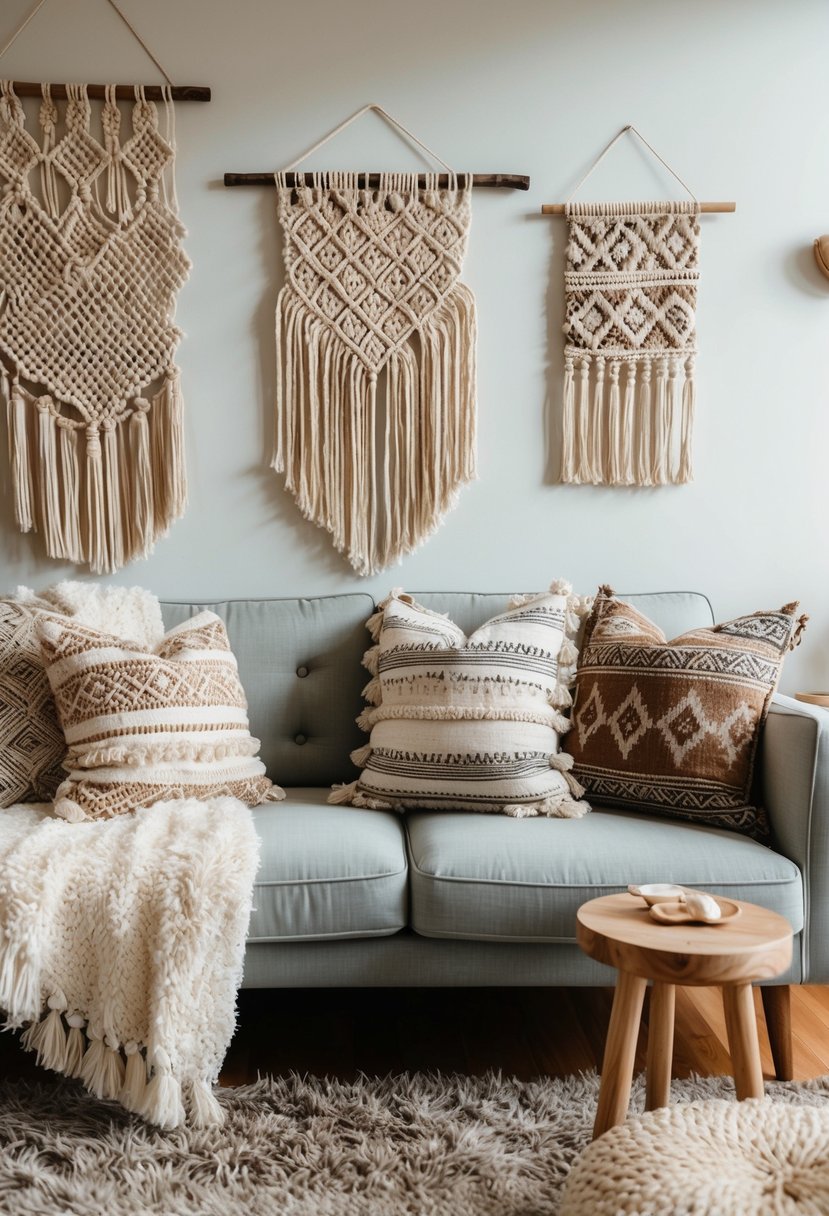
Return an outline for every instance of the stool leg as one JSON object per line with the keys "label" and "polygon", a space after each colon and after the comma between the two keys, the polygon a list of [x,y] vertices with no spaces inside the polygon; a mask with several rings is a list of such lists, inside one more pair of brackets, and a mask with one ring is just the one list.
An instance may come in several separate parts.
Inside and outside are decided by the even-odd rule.
{"label": "stool leg", "polygon": [[675,987],[669,983],[654,982],[651,991],[648,1036],[646,1087],[646,1111],[669,1105],[673,1049],[675,1008]]}
{"label": "stool leg", "polygon": [[727,1033],[737,1096],[739,1100],[750,1098],[763,1098],[764,1092],[756,1018],[751,984],[745,983],[722,987]]}
{"label": "stool leg", "polygon": [[594,1140],[612,1127],[623,1122],[628,1109],[635,1053],[642,1008],[647,982],[643,979],[621,970],[617,980],[602,1068],[600,1093],[593,1133]]}
{"label": "stool leg", "polygon": [[786,985],[767,985],[760,988],[761,995],[774,1065],[776,1078],[781,1081],[792,1081],[793,1075],[790,987]]}

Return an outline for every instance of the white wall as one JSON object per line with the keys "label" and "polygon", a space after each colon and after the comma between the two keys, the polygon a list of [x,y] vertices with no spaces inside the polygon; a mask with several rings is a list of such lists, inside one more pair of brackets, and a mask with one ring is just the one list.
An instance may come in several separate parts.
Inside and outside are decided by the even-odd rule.
{"label": "white wall", "polygon": [[[119,572],[117,582],[140,582],[166,597],[279,596],[363,589],[531,589],[565,574],[583,591],[607,581],[620,590],[705,589],[722,617],[800,598],[813,619],[805,643],[789,663],[784,688],[829,688],[829,567],[822,527],[829,495],[829,284],[812,265],[811,240],[829,227],[829,4],[824,0],[696,0],[586,0],[122,0],[125,9],[178,82],[211,84],[212,105],[180,105],[178,186],[194,272],[180,299],[178,318],[187,335],[180,351],[188,413],[191,508],[150,560]],[[265,189],[223,190],[222,172],[278,168],[364,101],[379,101],[461,170],[531,173],[531,192],[477,191],[465,279],[477,295],[479,311],[479,481],[467,490],[440,532],[400,568],[362,583],[332,549],[325,534],[303,521],[268,464],[273,386],[273,304],[282,275],[273,194]],[[539,215],[540,202],[562,199],[610,134],[632,120],[703,197],[737,199],[737,214],[703,218],[695,484],[650,491],[557,486],[550,476],[545,450],[546,416],[560,394],[564,224]],[[2,74],[18,79],[155,81],[158,75],[103,0],[65,0],[47,5],[2,62]],[[371,115],[308,163],[312,167],[409,168],[421,162]],[[583,197],[667,197],[669,179],[630,142],[605,162]],[[39,557],[38,540],[18,537],[6,501],[0,521],[0,586],[44,584],[73,573]],[[32,2],[1,0],[0,42]]]}

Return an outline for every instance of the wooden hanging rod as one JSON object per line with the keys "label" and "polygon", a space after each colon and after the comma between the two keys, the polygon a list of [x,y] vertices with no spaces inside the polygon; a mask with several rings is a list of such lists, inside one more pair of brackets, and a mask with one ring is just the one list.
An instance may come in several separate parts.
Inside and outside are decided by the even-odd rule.
{"label": "wooden hanging rod", "polygon": [[[529,190],[530,180],[528,175],[506,174],[472,174],[472,183],[474,187],[507,188]],[[224,174],[224,183],[225,187],[247,186],[275,186],[274,173],[259,172],[255,173],[237,173],[229,172]],[[290,187],[301,185],[313,186],[315,174],[309,172],[286,172],[286,185]],[[375,188],[379,186],[381,174],[372,172],[358,174],[358,185],[363,188]],[[449,183],[448,174],[441,174],[438,179],[440,187],[447,187]],[[420,186],[426,186],[426,175],[420,174],[417,181]],[[458,174],[459,178],[463,178],[465,174]]]}
{"label": "wooden hanging rod", "polygon": [[[736,210],[736,202],[732,201],[704,201],[699,204],[700,213],[734,213]],[[565,215],[566,205],[562,203],[543,204],[540,212],[544,215]]]}
{"label": "wooden hanging rod", "polygon": [[[174,85],[170,90],[173,101],[186,101],[207,102],[211,101],[211,90],[210,86]],[[14,81],[12,87],[18,97],[42,97],[42,85],[38,82],[20,82]],[[135,101],[135,85],[116,85],[116,98],[120,100]],[[158,85],[145,85],[144,94],[147,100],[156,101],[164,100],[163,87]],[[87,96],[91,99],[105,99],[107,85],[90,83],[87,87]],[[67,84],[50,84],[50,92],[52,99],[67,99]]]}

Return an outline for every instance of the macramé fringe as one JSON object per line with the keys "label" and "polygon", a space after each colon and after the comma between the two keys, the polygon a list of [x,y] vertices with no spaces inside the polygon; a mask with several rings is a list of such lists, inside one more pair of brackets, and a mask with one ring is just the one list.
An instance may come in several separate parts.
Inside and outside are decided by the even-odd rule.
{"label": "macram\u00e9 fringe", "polygon": [[94,574],[110,573],[137,557],[147,557],[158,539],[185,510],[187,497],[183,429],[183,406],[177,369],[171,369],[152,401],[138,397],[117,421],[110,418],[85,425],[64,416],[50,395],[34,396],[4,375],[0,377],[0,388],[6,400],[15,517],[21,532],[38,531],[43,536],[47,554],[51,558],[89,565]]}
{"label": "macram\u00e9 fringe", "polygon": [[273,469],[285,473],[285,484],[305,517],[328,531],[359,575],[373,575],[409,554],[438,529],[462,485],[476,478],[475,300],[470,290],[457,282],[438,308],[428,316],[409,341],[391,353],[379,376],[347,347],[325,320],[310,310],[290,284],[280,292],[276,309],[277,383]]}
{"label": "macram\u00e9 fringe", "polygon": [[693,479],[692,447],[695,400],[693,353],[606,356],[568,349],[565,356],[561,481],[568,484],[642,485],[685,484]]}

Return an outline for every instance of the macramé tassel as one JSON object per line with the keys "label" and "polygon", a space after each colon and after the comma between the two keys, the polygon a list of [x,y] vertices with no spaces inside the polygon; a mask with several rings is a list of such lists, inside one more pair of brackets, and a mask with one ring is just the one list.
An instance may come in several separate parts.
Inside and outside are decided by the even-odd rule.
{"label": "macram\u00e9 tassel", "polygon": [[139,1113],[150,1122],[169,1130],[181,1125],[186,1120],[182,1099],[181,1085],[173,1075],[171,1062],[166,1052],[161,1048],[156,1048],[153,1060],[153,1074],[146,1088],[144,1101]]}
{"label": "macram\u00e9 tassel", "polygon": [[589,440],[590,448],[590,480],[595,484],[600,483],[604,480],[605,472],[604,450],[605,440],[604,396],[605,390],[605,357],[599,356],[596,361],[596,375],[594,386]]}
{"label": "macram\u00e9 tassel", "polygon": [[635,403],[636,381],[636,361],[630,358],[626,365],[625,385],[620,422],[621,449],[620,458],[620,483],[626,485],[636,484],[636,477],[634,467]]}
{"label": "macram\u00e9 tassel", "polygon": [[61,472],[61,512],[63,520],[65,555],[70,561],[78,562],[82,561],[79,521],[79,498],[80,476],[77,447],[78,443],[78,433],[76,428],[63,424],[59,418],[57,422],[59,440]]}
{"label": "macram\u00e9 tassel", "polygon": [[155,498],[155,518],[170,522],[181,517],[185,511],[187,498],[186,468],[184,454],[183,403],[178,372],[169,372],[163,387],[154,397],[150,417],[152,437],[152,479]]}
{"label": "macram\u00e9 tassel", "polygon": [[136,398],[129,424],[129,433],[132,458],[132,483],[131,487],[132,523],[141,556],[147,557],[151,550],[154,537],[154,521],[152,471],[150,452],[150,437],[147,416],[150,405],[144,398]]}
{"label": "macram\u00e9 tassel", "polygon": [[350,754],[350,759],[356,766],[361,768],[366,766],[372,753],[372,749],[370,744],[366,744],[354,750]]}
{"label": "macram\u00e9 tassel", "polygon": [[40,509],[43,531],[47,553],[51,558],[63,558],[65,554],[61,515],[60,482],[58,467],[58,454],[55,418],[50,408],[53,400],[47,395],[37,399],[37,409]]}
{"label": "macram\u00e9 tassel", "polygon": [[687,483],[693,480],[693,459],[692,446],[695,405],[694,359],[692,355],[685,362],[685,378],[682,394],[682,409],[680,451],[680,460],[677,478],[679,483]]}
{"label": "macram\u00e9 tassel", "polygon": [[21,532],[29,532],[34,528],[32,475],[29,454],[26,401],[20,386],[15,381],[8,396],[8,424],[11,472],[15,503],[15,518]]}
{"label": "macram\u00e9 tassel", "polygon": [[84,1018],[79,1014],[69,1014],[66,1018],[69,1029],[67,1036],[65,1057],[64,1072],[67,1077],[80,1078],[85,1050],[85,1041],[83,1031],[86,1023]]}
{"label": "macram\u00e9 tassel", "polygon": [[651,381],[652,371],[651,360],[647,357],[641,361],[641,380],[639,388],[639,406],[637,410],[639,433],[638,468],[637,484],[649,486],[653,484],[653,464],[651,419],[652,413],[652,388]]}
{"label": "macram\u00e9 tassel", "polygon": [[590,364],[589,357],[582,355],[579,367],[578,400],[577,412],[578,416],[578,458],[574,481],[578,483],[590,483],[593,479],[589,455],[589,391],[589,372]]}
{"label": "macram\u00e9 tassel", "polygon": [[221,1126],[225,1121],[225,1114],[215,1096],[211,1086],[203,1080],[195,1080],[190,1082],[185,1091],[186,1100],[190,1113],[192,1126],[200,1128],[212,1126]]}
{"label": "macram\u00e9 tassel", "polygon": [[574,363],[572,355],[567,353],[565,357],[564,390],[562,420],[562,448],[561,479],[562,483],[573,483],[576,479],[575,442],[576,419],[575,414],[575,384]]}
{"label": "macram\u00e9 tassel", "polygon": [[86,428],[86,487],[87,493],[86,548],[91,569],[97,575],[111,570],[107,548],[106,535],[103,464],[103,458],[98,425],[93,423]]}
{"label": "macram\u00e9 tassel", "polygon": [[107,542],[111,568],[119,568],[124,562],[123,529],[121,510],[121,496],[117,429],[113,420],[108,419],[104,422],[103,435],[103,458],[104,468]]}
{"label": "macram\u00e9 tassel", "polygon": [[136,1113],[140,1112],[146,1100],[147,1076],[146,1062],[138,1044],[133,1041],[129,1041],[123,1046],[126,1057],[126,1064],[123,1087],[120,1094],[119,1100],[127,1109]]}
{"label": "macram\u00e9 tassel", "polygon": [[614,358],[610,363],[610,381],[608,411],[608,480],[610,484],[617,485],[623,483],[621,461],[621,408],[619,378],[620,370],[620,361]]}
{"label": "macram\u00e9 tassel", "polygon": [[654,456],[653,479],[655,484],[663,484],[668,481],[669,473],[670,417],[670,404],[669,381],[670,377],[669,360],[664,356],[657,365],[656,390],[653,409],[654,430],[653,435]]}

